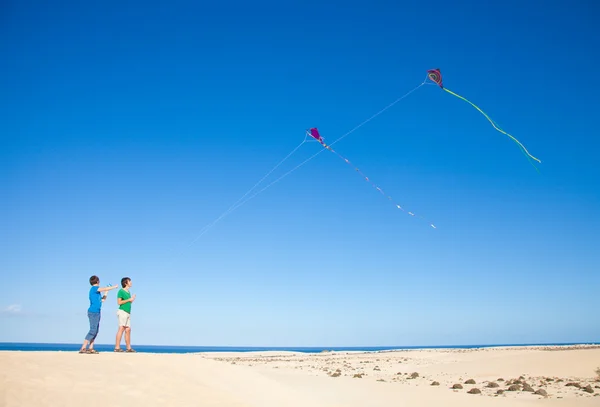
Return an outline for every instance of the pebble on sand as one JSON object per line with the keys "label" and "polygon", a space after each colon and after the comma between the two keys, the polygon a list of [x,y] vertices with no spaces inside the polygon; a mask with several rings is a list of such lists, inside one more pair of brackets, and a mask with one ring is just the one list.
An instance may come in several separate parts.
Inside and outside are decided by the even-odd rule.
{"label": "pebble on sand", "polygon": [[471,389],[466,393],[473,394],[481,394],[481,391],[477,388],[473,388]]}

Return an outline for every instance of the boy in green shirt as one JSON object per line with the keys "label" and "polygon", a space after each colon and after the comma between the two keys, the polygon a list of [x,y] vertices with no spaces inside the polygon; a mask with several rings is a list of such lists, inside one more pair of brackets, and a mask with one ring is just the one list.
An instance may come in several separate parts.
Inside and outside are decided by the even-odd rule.
{"label": "boy in green shirt", "polygon": [[136,294],[132,296],[129,290],[132,285],[130,277],[124,277],[121,281],[122,289],[120,289],[117,295],[117,300],[119,307],[117,312],[119,327],[116,337],[115,352],[124,352],[120,347],[121,340],[124,332],[125,334],[126,348],[126,352],[136,352],[131,348],[130,335],[131,330],[130,323],[131,303],[135,300]]}

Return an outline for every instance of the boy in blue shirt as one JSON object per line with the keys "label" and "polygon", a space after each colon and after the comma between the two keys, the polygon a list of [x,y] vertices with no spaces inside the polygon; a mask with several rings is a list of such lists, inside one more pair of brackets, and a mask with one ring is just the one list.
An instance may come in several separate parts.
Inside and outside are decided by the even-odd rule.
{"label": "boy in blue shirt", "polygon": [[[78,353],[85,353],[96,354],[98,353],[93,347],[95,339],[98,333],[100,320],[102,301],[106,299],[107,293],[101,299],[101,294],[117,288],[119,286],[99,287],[100,279],[95,275],[90,277],[89,281],[91,286],[89,294],[90,305],[88,309],[88,317],[90,325],[90,329],[84,340],[82,347]],[[89,343],[89,347],[86,351],[86,349]]]}

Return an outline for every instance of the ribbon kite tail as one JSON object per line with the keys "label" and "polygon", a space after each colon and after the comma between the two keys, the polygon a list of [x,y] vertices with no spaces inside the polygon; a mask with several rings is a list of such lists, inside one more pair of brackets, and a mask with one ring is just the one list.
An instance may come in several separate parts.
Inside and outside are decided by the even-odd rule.
{"label": "ribbon kite tail", "polygon": [[516,138],[511,135],[498,127],[492,119],[476,105],[467,99],[459,95],[444,87],[440,87],[445,91],[454,96],[470,104],[482,114],[492,125],[496,130],[503,134],[509,137],[519,145],[527,155],[537,162],[542,163],[539,159],[531,155],[523,145],[523,144],[519,142]]}

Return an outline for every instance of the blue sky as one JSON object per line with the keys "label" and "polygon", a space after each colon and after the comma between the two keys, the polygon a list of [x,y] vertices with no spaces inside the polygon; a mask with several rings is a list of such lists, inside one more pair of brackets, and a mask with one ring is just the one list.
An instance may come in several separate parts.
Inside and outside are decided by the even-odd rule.
{"label": "blue sky", "polygon": [[[595,27],[600,8],[591,1],[462,2],[458,5],[436,0],[427,2],[229,2],[218,5],[192,1],[79,3],[3,2],[0,11],[0,225],[0,341],[81,342],[87,332],[88,278],[97,273],[103,286],[130,275],[137,298],[132,308],[133,344],[268,346],[335,346],[430,345],[599,341],[600,333],[597,292],[600,282],[600,203],[596,77],[600,32]],[[433,86],[424,86],[334,146],[404,207],[436,223],[436,230],[396,209],[336,156],[325,151],[227,216],[187,248],[204,226],[218,217],[303,139],[306,128],[316,126],[329,143],[421,83],[429,68],[441,68],[447,88],[471,99],[542,161],[537,173],[512,140],[495,130],[473,107]],[[116,295],[113,291],[104,306],[98,343],[112,343],[116,330]],[[306,143],[266,180],[264,186],[320,150],[318,143]]]}

